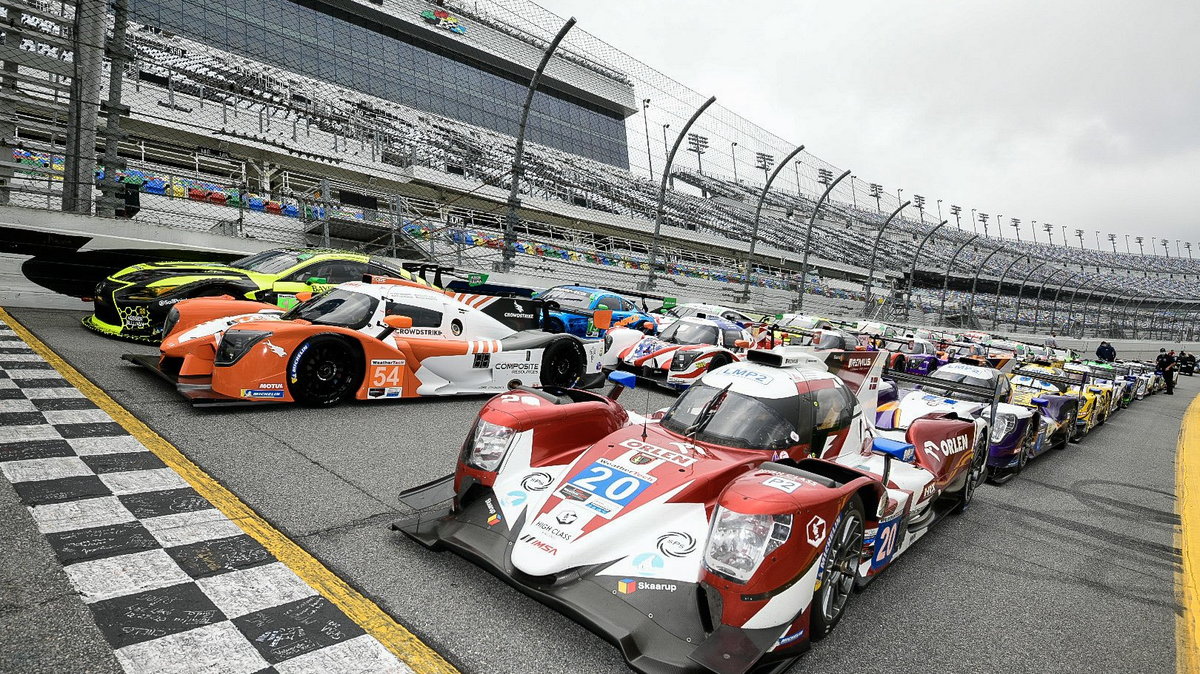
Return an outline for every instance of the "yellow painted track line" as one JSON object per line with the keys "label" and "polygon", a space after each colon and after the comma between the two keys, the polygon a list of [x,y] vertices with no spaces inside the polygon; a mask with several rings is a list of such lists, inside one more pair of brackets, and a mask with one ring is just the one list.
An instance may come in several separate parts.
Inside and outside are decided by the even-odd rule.
{"label": "yellow painted track line", "polygon": [[182,452],[147,426],[59,356],[24,326],[0,307],[0,320],[7,324],[36,352],[49,363],[67,380],[185,480],[200,494],[301,578],[418,674],[453,674],[457,669],[375,604],[336,575],[297,544],[272,526],[251,508],[185,456]]}
{"label": "yellow painted track line", "polygon": [[1176,508],[1181,520],[1176,538],[1181,557],[1181,562],[1176,579],[1181,610],[1177,613],[1176,646],[1177,654],[1177,671],[1181,674],[1200,674],[1200,395],[1187,407],[1179,437],[1176,461]]}

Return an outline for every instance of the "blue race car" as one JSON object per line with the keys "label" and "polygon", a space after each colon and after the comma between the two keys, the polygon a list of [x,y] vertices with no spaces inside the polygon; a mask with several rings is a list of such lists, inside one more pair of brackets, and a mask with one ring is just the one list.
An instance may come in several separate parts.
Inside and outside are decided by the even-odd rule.
{"label": "blue race car", "polygon": [[[625,326],[642,330],[648,334],[656,334],[658,325],[651,315],[638,309],[634,302],[610,291],[592,287],[573,285],[563,285],[550,288],[538,294],[535,298],[547,301],[551,315],[544,328],[547,332],[557,333],[564,332],[580,337],[600,337],[601,332],[592,321],[595,311],[612,310],[611,327]],[[649,328],[645,327],[646,322],[650,324]]]}

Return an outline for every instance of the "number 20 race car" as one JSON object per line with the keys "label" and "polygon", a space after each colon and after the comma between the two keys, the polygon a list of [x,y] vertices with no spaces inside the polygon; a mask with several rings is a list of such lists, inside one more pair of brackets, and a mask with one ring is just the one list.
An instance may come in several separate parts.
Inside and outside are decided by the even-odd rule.
{"label": "number 20 race car", "polygon": [[985,470],[986,442],[977,423],[946,416],[916,420],[899,441],[878,437],[871,422],[883,353],[829,352],[823,359],[791,346],[770,351],[750,350],[745,361],[710,370],[658,420],[631,415],[614,400],[637,377],[620,371],[609,376],[617,384],[607,397],[579,390],[515,390],[489,400],[470,430],[454,474],[401,494],[401,500],[416,511],[392,525],[425,546],[453,551],[481,565],[526,594],[578,620],[619,647],[630,666],[640,672],[740,672],[784,666],[837,625],[856,585],[865,586],[944,514],[966,507]]}
{"label": "number 20 race car", "polygon": [[193,299],[178,303],[169,315],[159,357],[126,355],[125,359],[153,370],[170,381],[195,404],[241,402],[298,402],[309,405],[333,405],[347,398],[370,400],[496,392],[515,386],[569,386],[601,383],[601,343],[536,329],[546,314],[544,304],[534,300],[458,294],[399,279],[368,277],[372,282],[349,282],[312,298],[284,314],[264,304],[220,298]]}

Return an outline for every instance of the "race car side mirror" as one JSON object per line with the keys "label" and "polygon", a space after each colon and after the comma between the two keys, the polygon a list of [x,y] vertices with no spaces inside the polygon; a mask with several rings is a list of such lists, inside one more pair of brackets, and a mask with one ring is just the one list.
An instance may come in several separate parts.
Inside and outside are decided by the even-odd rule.
{"label": "race car side mirror", "polygon": [[1049,400],[1045,398],[1039,397],[1031,400],[1032,403],[1039,406],[1044,406],[1049,404]]}
{"label": "race car side mirror", "polygon": [[603,311],[604,310],[609,310],[609,307],[605,304],[602,303],[597,305],[597,310]]}
{"label": "race car side mirror", "polygon": [[612,311],[605,309],[596,311],[593,315],[593,323],[598,330],[608,330],[612,325]]}
{"label": "race car side mirror", "polygon": [[750,342],[746,340],[739,339],[734,342],[734,347],[741,348],[745,349],[750,347]]}
{"label": "race car side mirror", "polygon": [[329,283],[326,277],[317,277],[308,277],[305,281],[306,284],[316,284],[321,285]]}
{"label": "race car side mirror", "polygon": [[295,294],[296,299],[301,302],[305,302],[312,298],[313,294],[311,291],[303,291]]}
{"label": "race car side mirror", "polygon": [[413,322],[410,317],[402,315],[392,315],[384,317],[384,323],[393,330],[408,329],[412,327]]}
{"label": "race car side mirror", "polygon": [[914,445],[907,443],[880,437],[875,437],[872,442],[872,452],[879,455],[888,456],[896,460],[907,462],[913,462],[915,455],[915,450]]}

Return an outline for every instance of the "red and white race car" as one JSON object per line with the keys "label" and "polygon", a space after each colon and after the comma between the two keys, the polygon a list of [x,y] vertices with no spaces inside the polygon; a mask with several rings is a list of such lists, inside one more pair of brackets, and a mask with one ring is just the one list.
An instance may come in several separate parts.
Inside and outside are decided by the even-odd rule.
{"label": "red and white race car", "polygon": [[720,318],[683,317],[673,321],[656,336],[646,335],[643,331],[626,328],[610,329],[604,338],[605,352],[601,362],[606,371],[619,370],[628,371],[662,385],[678,390],[688,388],[702,373],[729,363],[741,361],[751,338],[750,333],[736,323]]}
{"label": "red and white race car", "polygon": [[454,474],[402,493],[400,500],[415,511],[392,526],[432,549],[452,551],[483,566],[524,593],[576,619],[618,646],[633,670],[653,673],[778,671],[837,624],[855,591],[889,566],[943,514],[966,508],[983,476],[987,447],[976,423],[942,415],[915,420],[898,441],[880,437],[872,423],[884,352],[833,351],[819,356],[809,350],[783,347],[770,351],[749,351],[745,360],[708,371],[663,414],[649,419],[626,411],[615,401],[622,388],[637,382],[629,372],[609,375],[617,384],[607,397],[584,391],[514,390],[489,400],[468,432]]}

